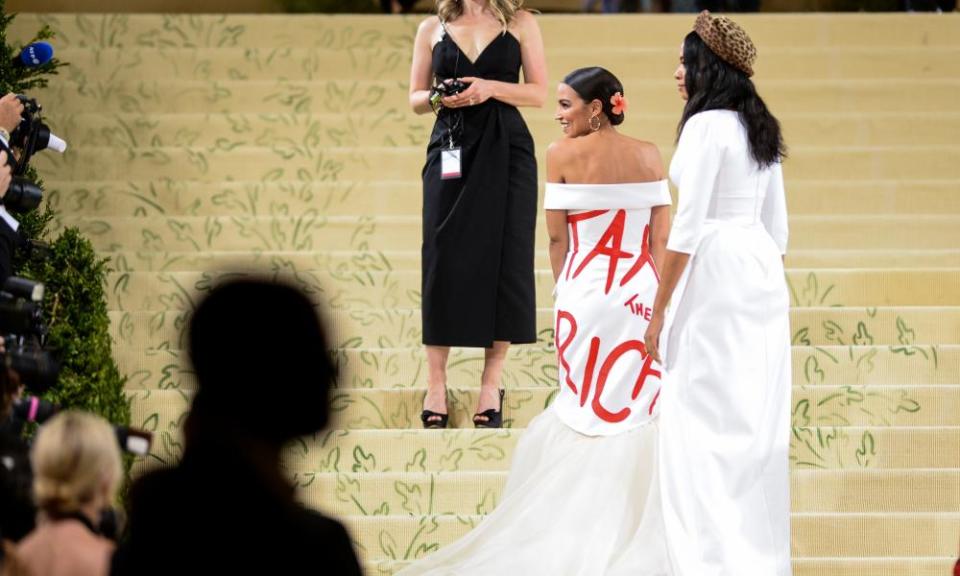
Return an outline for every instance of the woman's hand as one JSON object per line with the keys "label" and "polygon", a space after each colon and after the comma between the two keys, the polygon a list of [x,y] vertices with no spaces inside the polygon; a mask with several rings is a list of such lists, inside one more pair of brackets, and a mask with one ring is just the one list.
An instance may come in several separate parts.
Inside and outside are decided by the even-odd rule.
{"label": "woman's hand", "polygon": [[494,97],[494,85],[493,81],[474,77],[465,77],[458,79],[470,86],[462,92],[453,96],[442,98],[443,106],[450,108],[458,108],[468,106],[472,106],[481,104]]}
{"label": "woman's hand", "polygon": [[664,323],[664,314],[655,312],[649,322],[648,327],[644,336],[644,341],[646,349],[648,355],[652,356],[655,362],[662,364],[660,354],[659,343]]}

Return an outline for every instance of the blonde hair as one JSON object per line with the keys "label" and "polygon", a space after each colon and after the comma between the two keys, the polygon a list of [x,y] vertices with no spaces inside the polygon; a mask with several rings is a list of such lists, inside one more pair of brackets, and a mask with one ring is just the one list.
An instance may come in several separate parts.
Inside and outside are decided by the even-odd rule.
{"label": "blonde hair", "polygon": [[[523,6],[524,0],[488,0],[488,4],[490,9],[501,23],[505,32],[515,15]],[[452,22],[463,13],[463,0],[436,0],[438,16],[442,22]]]}
{"label": "blonde hair", "polygon": [[66,411],[56,415],[40,428],[34,443],[31,454],[34,476],[35,499],[40,510],[53,516],[76,512],[83,506],[91,502],[106,489],[105,497],[113,499],[122,474],[121,456],[116,435],[111,425],[101,418],[92,414],[76,411]]}

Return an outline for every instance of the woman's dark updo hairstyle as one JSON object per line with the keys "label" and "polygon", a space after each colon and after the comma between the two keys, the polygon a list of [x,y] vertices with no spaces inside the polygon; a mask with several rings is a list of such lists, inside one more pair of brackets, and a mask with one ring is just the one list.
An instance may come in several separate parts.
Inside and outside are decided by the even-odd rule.
{"label": "woman's dark updo hairstyle", "polygon": [[750,78],[742,71],[722,60],[707,46],[696,32],[691,32],[684,38],[683,53],[685,69],[685,86],[688,97],[678,129],[678,137],[687,121],[697,113],[716,109],[737,111],[747,130],[751,153],[757,163],[762,167],[766,167],[786,157],[786,150],[779,122],[769,111]]}
{"label": "woman's dark updo hairstyle", "polygon": [[577,69],[571,72],[564,78],[563,83],[569,86],[588,104],[594,100],[599,100],[602,104],[602,109],[612,125],[616,126],[624,122],[624,113],[614,114],[612,110],[613,105],[610,101],[613,95],[619,92],[624,95],[624,90],[620,81],[609,71],[601,67],[587,67]]}

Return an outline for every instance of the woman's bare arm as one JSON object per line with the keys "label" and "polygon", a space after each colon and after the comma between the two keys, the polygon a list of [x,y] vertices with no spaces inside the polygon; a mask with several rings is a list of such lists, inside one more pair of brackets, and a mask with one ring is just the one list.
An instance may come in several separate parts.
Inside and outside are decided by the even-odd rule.
{"label": "woman's bare arm", "polygon": [[413,53],[410,78],[409,101],[412,110],[418,114],[430,113],[432,109],[429,102],[430,90],[432,83],[432,42],[440,22],[435,16],[426,19],[419,25],[413,46]]}
{"label": "woman's bare arm", "polygon": [[666,246],[669,235],[670,223],[670,205],[652,207],[650,221],[650,236],[649,240],[651,253],[658,271],[662,270],[666,252]]}

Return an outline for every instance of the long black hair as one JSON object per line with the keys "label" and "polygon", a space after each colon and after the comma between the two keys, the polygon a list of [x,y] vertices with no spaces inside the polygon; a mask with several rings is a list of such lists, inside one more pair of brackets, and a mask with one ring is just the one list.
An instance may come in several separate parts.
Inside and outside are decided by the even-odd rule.
{"label": "long black hair", "polygon": [[684,38],[683,53],[685,69],[685,86],[688,97],[678,129],[678,138],[689,118],[700,112],[717,109],[737,111],[746,128],[752,156],[761,167],[766,167],[786,157],[786,150],[779,122],[769,111],[750,78],[742,71],[722,60],[707,46],[696,32],[691,32]]}
{"label": "long black hair", "polygon": [[563,83],[569,86],[588,104],[594,100],[599,100],[602,105],[602,110],[614,127],[621,124],[625,118],[624,113],[614,114],[611,100],[612,96],[618,92],[624,96],[624,87],[617,77],[607,70],[601,67],[587,67],[577,69],[571,72],[564,78]]}

